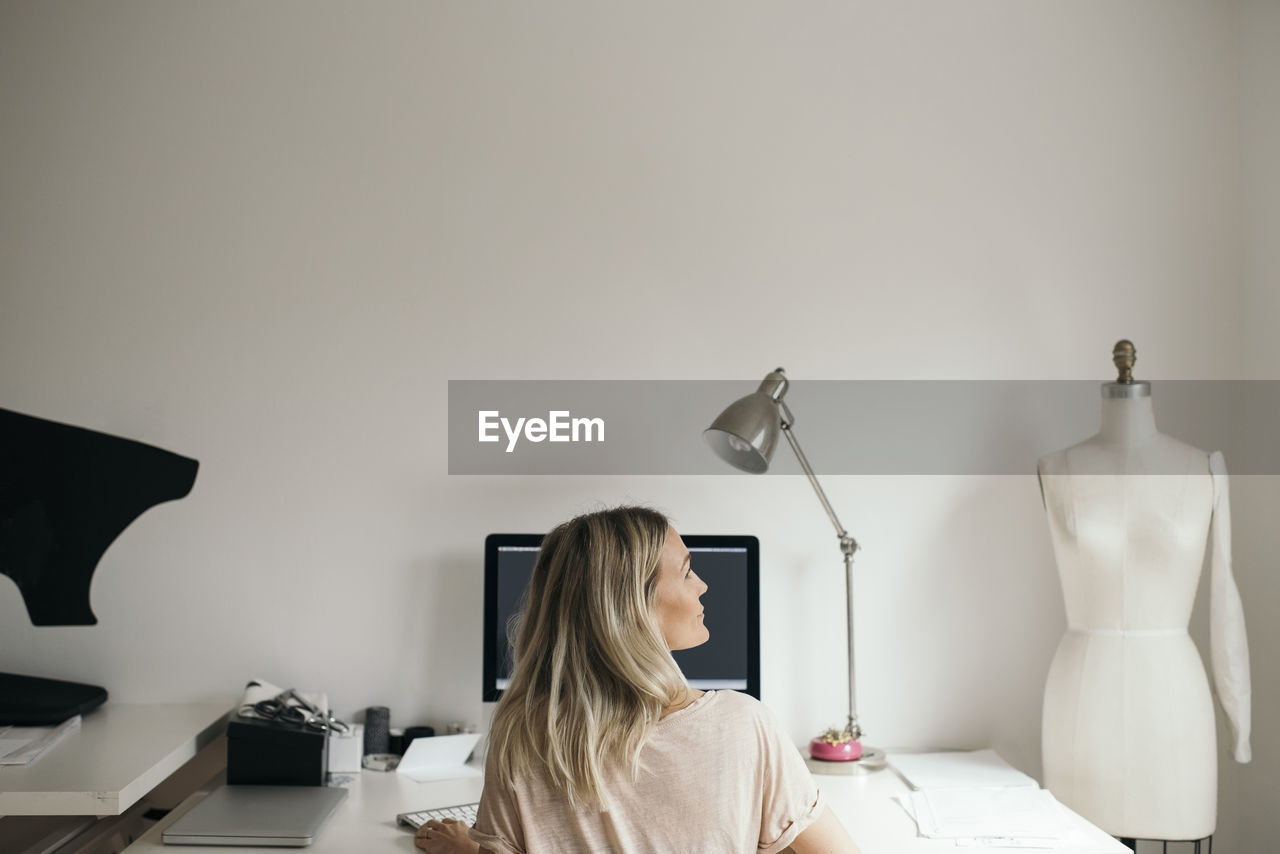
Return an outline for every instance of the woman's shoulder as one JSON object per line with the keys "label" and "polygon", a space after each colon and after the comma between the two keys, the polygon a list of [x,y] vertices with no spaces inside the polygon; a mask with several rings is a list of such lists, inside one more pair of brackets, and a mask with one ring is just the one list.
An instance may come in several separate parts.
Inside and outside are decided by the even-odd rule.
{"label": "woman's shoulder", "polygon": [[718,704],[722,704],[725,708],[740,711],[756,712],[762,709],[766,708],[762,702],[749,694],[740,691],[730,690],[718,690],[713,692]]}
{"label": "woman's shoulder", "polygon": [[702,699],[711,701],[706,707],[706,713],[697,716],[700,720],[689,722],[693,725],[688,732],[696,732],[718,742],[731,742],[739,748],[748,744],[757,745],[761,755],[772,754],[780,745],[791,743],[784,728],[770,707],[756,698],[744,693],[730,690],[717,692]]}
{"label": "woman's shoulder", "polygon": [[776,719],[768,706],[749,694],[731,690],[720,690],[706,694],[699,702],[706,705],[708,717],[722,721],[734,721],[740,726],[753,728],[770,727],[774,725]]}

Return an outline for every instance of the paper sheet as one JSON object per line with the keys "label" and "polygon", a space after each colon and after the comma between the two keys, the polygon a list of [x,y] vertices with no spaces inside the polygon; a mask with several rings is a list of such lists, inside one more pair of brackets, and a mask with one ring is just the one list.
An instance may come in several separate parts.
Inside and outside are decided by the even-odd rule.
{"label": "paper sheet", "polygon": [[1010,837],[1061,840],[1068,831],[1056,801],[1047,790],[1026,787],[970,788],[952,787],[911,792],[908,796],[911,801],[921,836],[934,838]]}
{"label": "paper sheet", "polygon": [[31,765],[71,733],[79,729],[82,718],[77,715],[54,727],[11,727],[0,729],[0,766]]}
{"label": "paper sheet", "polygon": [[479,734],[459,734],[415,739],[409,746],[397,767],[397,772],[419,782],[479,776],[483,773],[477,768],[465,764],[480,738]]}
{"label": "paper sheet", "polygon": [[889,758],[889,762],[904,777],[913,788],[926,789],[958,787],[973,788],[996,787],[1025,787],[1038,788],[1038,784],[1034,779],[1013,767],[992,749],[972,751],[951,751],[913,754],[909,753],[894,753]]}
{"label": "paper sheet", "polygon": [[956,847],[991,847],[1039,850],[1058,848],[1079,837],[1067,820],[1066,810],[1032,778],[1012,767],[993,750],[891,754],[889,761],[914,789],[895,798],[915,822],[920,837],[952,840]]}

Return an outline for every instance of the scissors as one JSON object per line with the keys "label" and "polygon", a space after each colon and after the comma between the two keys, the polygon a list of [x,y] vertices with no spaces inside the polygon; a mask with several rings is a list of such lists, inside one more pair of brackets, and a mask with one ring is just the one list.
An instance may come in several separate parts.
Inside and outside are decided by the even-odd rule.
{"label": "scissors", "polygon": [[349,731],[348,725],[340,720],[331,712],[322,713],[318,707],[301,697],[292,687],[273,698],[265,699],[242,708],[241,714],[250,709],[254,716],[271,721],[275,721],[320,732],[331,730],[344,734]]}

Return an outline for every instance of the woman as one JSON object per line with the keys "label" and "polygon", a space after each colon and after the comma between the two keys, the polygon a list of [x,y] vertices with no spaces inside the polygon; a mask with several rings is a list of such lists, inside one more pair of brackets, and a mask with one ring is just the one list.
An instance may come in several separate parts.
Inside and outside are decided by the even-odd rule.
{"label": "woman", "polygon": [[516,639],[513,675],[491,722],[484,789],[474,829],[455,822],[429,822],[416,834],[416,845],[429,852],[664,852],[777,852],[857,854],[857,849],[816,788],[806,766],[767,708],[743,693],[691,690],[669,652],[698,645],[709,639],[699,598],[708,589],[692,569],[688,550],[664,516],[648,508],[624,507],[580,516],[556,528],[545,538],[531,577]]}

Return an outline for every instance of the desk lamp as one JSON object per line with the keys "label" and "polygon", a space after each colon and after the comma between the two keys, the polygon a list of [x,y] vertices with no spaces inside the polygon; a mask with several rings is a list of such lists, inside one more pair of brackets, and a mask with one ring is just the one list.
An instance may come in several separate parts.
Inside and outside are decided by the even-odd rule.
{"label": "desk lamp", "polygon": [[780,430],[786,438],[836,530],[845,566],[848,660],[848,716],[843,729],[830,729],[810,741],[811,769],[829,773],[853,773],[885,767],[884,751],[864,747],[861,742],[862,731],[856,715],[855,688],[853,557],[858,545],[842,526],[799,445],[792,429],[794,417],[783,400],[789,385],[783,368],[778,368],[765,377],[756,392],[739,399],[726,408],[702,434],[716,455],[735,467],[751,473],[765,473],[775,450]]}

